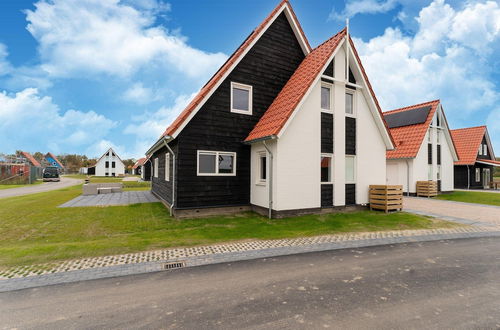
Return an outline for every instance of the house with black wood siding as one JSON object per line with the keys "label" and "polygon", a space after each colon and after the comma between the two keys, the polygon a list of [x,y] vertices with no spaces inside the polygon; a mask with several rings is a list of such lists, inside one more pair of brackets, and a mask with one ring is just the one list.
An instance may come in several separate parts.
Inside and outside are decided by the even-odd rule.
{"label": "house with black wood siding", "polygon": [[315,48],[311,48],[288,0],[283,0],[252,33],[200,91],[186,108],[147,152],[152,164],[152,192],[170,207],[172,213],[180,217],[211,213],[225,213],[251,209],[274,218],[368,203],[368,185],[386,183],[386,151],[395,147],[376,98],[352,41],[346,28]]}
{"label": "house with black wood siding", "polygon": [[486,189],[491,188],[490,186],[493,179],[493,167],[500,167],[500,162],[496,160],[493,148],[489,136],[488,131],[486,126],[474,127],[451,130],[452,136],[458,151],[459,160],[455,162],[455,188],[468,189]]}

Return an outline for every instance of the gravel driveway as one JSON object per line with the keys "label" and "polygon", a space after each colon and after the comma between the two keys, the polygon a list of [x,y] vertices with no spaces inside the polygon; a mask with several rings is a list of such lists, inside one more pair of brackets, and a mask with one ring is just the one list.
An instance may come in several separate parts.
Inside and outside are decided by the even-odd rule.
{"label": "gravel driveway", "polygon": [[25,186],[26,187],[13,188],[0,190],[0,198],[12,197],[26,195],[55,190],[81,184],[83,183],[83,180],[61,177],[61,182],[46,182],[42,184]]}

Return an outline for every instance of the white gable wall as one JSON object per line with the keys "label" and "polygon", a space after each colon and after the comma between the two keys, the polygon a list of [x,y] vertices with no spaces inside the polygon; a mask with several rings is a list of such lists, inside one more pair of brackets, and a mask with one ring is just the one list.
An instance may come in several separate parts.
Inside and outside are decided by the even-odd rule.
{"label": "white gable wall", "polygon": [[[108,150],[105,155],[100,158],[96,165],[96,169],[95,176],[106,176],[106,173],[108,173],[108,176],[113,176],[113,173],[115,176],[124,175],[125,173],[125,167],[123,163],[118,156],[114,152],[115,156],[111,156],[111,150]],[[106,161],[110,162],[109,163],[109,168],[105,168]],[[113,160],[115,163],[115,168],[112,168],[112,164]]]}

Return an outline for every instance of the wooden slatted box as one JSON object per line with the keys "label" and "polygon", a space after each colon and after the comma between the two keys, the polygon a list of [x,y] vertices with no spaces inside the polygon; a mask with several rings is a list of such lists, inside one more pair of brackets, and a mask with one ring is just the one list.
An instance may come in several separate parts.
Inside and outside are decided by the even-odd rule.
{"label": "wooden slatted box", "polygon": [[438,195],[438,185],[436,181],[417,181],[416,186],[417,184],[417,187],[416,192],[417,196],[430,197],[434,197]]}
{"label": "wooden slatted box", "polygon": [[403,185],[369,185],[369,200],[370,210],[376,209],[385,211],[387,213],[390,211],[401,211],[403,207]]}

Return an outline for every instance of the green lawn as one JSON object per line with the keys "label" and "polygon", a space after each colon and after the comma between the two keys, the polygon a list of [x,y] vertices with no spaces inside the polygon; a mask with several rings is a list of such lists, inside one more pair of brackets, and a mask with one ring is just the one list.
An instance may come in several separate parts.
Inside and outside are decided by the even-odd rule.
{"label": "green lawn", "polygon": [[372,212],[366,211],[332,215],[313,215],[275,220],[271,220],[253,213],[246,213],[235,216],[215,217],[201,219],[177,220],[170,217],[168,212],[161,203],[138,204],[127,206],[67,208],[56,208],[61,204],[81,194],[81,185],[50,192],[11,198],[0,199],[0,266],[24,265],[76,258],[134,252],[168,247],[187,246],[248,239],[275,239],[347,232],[373,231],[382,230],[431,228],[456,226],[455,224],[404,213],[385,214],[381,212]]}
{"label": "green lawn", "polygon": [[[14,188],[29,186],[30,184],[11,184],[13,185],[5,184],[0,184],[0,190]],[[31,184],[42,184],[43,183],[42,180],[38,180]]]}
{"label": "green lawn", "polygon": [[455,201],[472,203],[492,205],[500,206],[500,194],[498,193],[481,192],[467,191],[457,191],[447,194],[442,194],[437,196],[438,199]]}

